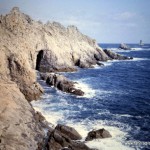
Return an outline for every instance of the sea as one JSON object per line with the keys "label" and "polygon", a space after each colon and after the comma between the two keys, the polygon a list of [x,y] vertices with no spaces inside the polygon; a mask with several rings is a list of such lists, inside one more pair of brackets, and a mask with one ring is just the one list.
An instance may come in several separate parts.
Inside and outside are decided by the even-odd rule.
{"label": "sea", "polygon": [[97,65],[93,68],[89,69],[78,69],[78,71],[73,73],[61,73],[71,80],[77,82],[76,86],[83,90],[86,94],[83,96],[76,96],[62,92],[53,87],[50,87],[43,81],[38,77],[38,81],[44,88],[45,92],[41,98],[37,101],[33,101],[32,104],[35,110],[42,112],[46,119],[54,126],[59,123],[74,127],[82,136],[84,141],[86,136],[89,131],[103,128],[109,131],[113,138],[99,139],[95,140],[85,143],[91,148],[95,148],[99,150],[150,150],[150,44],[146,44],[140,47],[138,44],[128,44],[133,50],[122,50],[118,49],[119,44],[100,44],[101,47],[105,49],[106,48],[123,55],[133,57],[133,60],[116,60],[104,62],[104,66],[101,67]]}

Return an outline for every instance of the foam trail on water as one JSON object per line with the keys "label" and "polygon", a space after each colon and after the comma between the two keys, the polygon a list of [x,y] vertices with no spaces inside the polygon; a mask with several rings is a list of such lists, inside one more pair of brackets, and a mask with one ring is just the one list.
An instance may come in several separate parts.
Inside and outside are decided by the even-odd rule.
{"label": "foam trail on water", "polygon": [[144,60],[150,60],[150,59],[146,58],[133,58],[132,62],[133,61],[144,61],[142,60],[146,61]]}
{"label": "foam trail on water", "polygon": [[138,48],[131,48],[131,50],[135,51],[139,51],[144,49],[142,48],[136,47]]}

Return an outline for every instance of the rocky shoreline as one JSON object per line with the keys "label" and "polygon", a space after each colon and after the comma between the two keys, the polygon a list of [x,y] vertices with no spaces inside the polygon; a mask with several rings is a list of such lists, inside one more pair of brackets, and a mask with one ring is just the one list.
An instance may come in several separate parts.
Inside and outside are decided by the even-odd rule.
{"label": "rocky shoreline", "polygon": [[35,116],[36,120],[36,121],[41,123],[41,127],[45,128],[47,132],[47,134],[41,143],[38,143],[38,149],[41,150],[43,149],[48,150],[95,150],[90,148],[86,145],[87,140],[88,141],[89,141],[97,139],[110,138],[112,137],[108,131],[104,129],[95,130],[91,131],[88,133],[86,138],[85,141],[80,141],[82,138],[82,136],[73,128],[69,126],[58,124],[55,128],[50,127],[48,122],[45,119],[40,112],[37,112]]}
{"label": "rocky shoreline", "polygon": [[41,80],[42,79],[46,81],[46,82],[49,86],[53,86],[60,90],[64,92],[70,93],[74,95],[83,96],[84,94],[85,93],[81,90],[76,88],[75,85],[76,83],[72,81],[69,80],[62,75],[54,73],[40,73]]}
{"label": "rocky shoreline", "polygon": [[[34,110],[30,103],[33,100],[39,99],[40,95],[44,92],[41,86],[36,81],[36,70],[44,73],[53,72],[76,71],[77,67],[84,68],[89,68],[96,64],[102,65],[100,62],[115,59],[133,59],[119,55],[108,50],[104,50],[98,46],[95,40],[79,32],[79,30],[74,26],[64,27],[60,24],[55,22],[51,23],[49,22],[45,24],[34,20],[30,17],[19,10],[20,9],[16,7],[11,10],[9,14],[3,15],[0,16],[0,51],[1,55],[0,66],[0,139],[0,150],[34,150],[38,149],[40,150],[44,147],[49,150],[52,149],[56,150],[61,149],[67,149],[78,150],[82,149],[83,150],[89,149],[84,143],[77,141],[76,143],[71,137],[72,132],[68,134],[70,130],[75,132],[75,130],[69,127],[63,126],[63,131],[58,126],[54,129],[50,128],[48,123],[42,115]],[[60,75],[56,74],[41,75],[50,86],[54,86],[63,91],[82,96],[84,93],[80,90],[75,88],[73,82],[68,80]],[[94,132],[96,138],[100,138],[101,132]],[[48,130],[48,135],[44,132]]]}

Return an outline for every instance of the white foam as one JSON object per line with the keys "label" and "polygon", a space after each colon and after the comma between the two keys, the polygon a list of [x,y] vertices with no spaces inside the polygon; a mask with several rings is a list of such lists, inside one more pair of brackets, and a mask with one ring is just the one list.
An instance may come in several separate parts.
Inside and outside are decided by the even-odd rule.
{"label": "white foam", "polygon": [[75,84],[75,88],[80,89],[84,92],[84,96],[82,97],[90,98],[94,97],[96,94],[96,90],[92,89],[89,85],[80,80],[74,82],[79,82]]}
{"label": "white foam", "polygon": [[[41,101],[42,100],[38,101],[32,101],[32,103],[31,103],[36,111],[37,111],[41,112],[44,117],[45,117],[47,121],[55,125],[57,125],[57,124],[59,120],[63,120],[64,119],[64,115],[62,113],[54,111],[50,111],[44,108],[48,107],[48,105],[43,101],[45,100]],[[51,104],[49,105],[52,107],[55,107],[51,105],[53,104]]]}
{"label": "white foam", "polygon": [[127,118],[132,117],[134,116],[127,114],[123,114],[119,116],[124,117],[129,117]]}
{"label": "white foam", "polygon": [[94,69],[99,69],[103,67],[104,66],[96,65],[98,64],[94,65]]}
{"label": "white foam", "polygon": [[105,67],[113,65],[113,63],[118,62],[127,61],[129,60],[109,60],[106,62],[101,62],[103,63]]}
{"label": "white foam", "polygon": [[52,97],[52,95],[46,93],[41,96],[43,99],[48,99]]}
{"label": "white foam", "polygon": [[109,61],[107,62],[103,62],[104,66],[106,67],[107,66],[111,66],[113,63],[113,61]]}
{"label": "white foam", "polygon": [[[127,133],[124,132],[120,130],[117,126],[124,128],[131,130],[130,127],[126,126],[124,127],[124,125],[118,122],[104,120],[100,120],[92,121],[88,119],[87,119],[80,121],[74,122],[74,120],[70,120],[66,119],[67,115],[68,117],[70,113],[75,114],[73,113],[77,114],[72,109],[71,112],[68,110],[58,109],[58,111],[54,109],[55,110],[52,110],[53,106],[55,109],[58,105],[62,107],[63,109],[66,104],[66,99],[61,99],[61,102],[59,103],[49,104],[49,106],[48,107],[47,100],[39,101],[33,101],[32,104],[36,111],[40,111],[45,117],[47,120],[48,121],[53,124],[53,127],[57,125],[60,122],[64,123],[75,128],[82,136],[83,137],[82,141],[84,141],[89,131],[98,129],[104,128],[110,132],[112,136],[112,138],[103,139],[99,140],[95,140],[85,143],[91,148],[95,148],[99,150],[132,150],[132,148],[129,148],[127,144],[127,146],[123,145]],[[103,114],[110,113],[110,112],[106,110]],[[81,105],[78,107],[82,109],[83,106]],[[49,107],[51,107],[51,109],[45,109]],[[107,124],[111,125],[112,126],[108,126]]]}
{"label": "white foam", "polygon": [[149,58],[133,58],[132,62],[133,61],[141,61],[146,60],[150,60]]}
{"label": "white foam", "polygon": [[115,52],[129,52],[133,50],[126,50],[115,48],[111,48],[109,49]]}
{"label": "white foam", "polygon": [[[125,136],[126,138],[127,133],[122,131],[122,127],[123,125],[121,123],[103,120],[99,120],[93,121],[86,119],[81,121],[75,122],[73,121],[75,120],[70,120],[66,119],[69,115],[70,113],[74,115],[75,114],[76,116],[76,112],[74,110],[62,109],[60,108],[64,108],[64,106],[69,108],[70,107],[65,98],[61,98],[59,102],[53,103],[51,103],[51,99],[53,96],[48,95],[50,94],[46,94],[42,97],[45,99],[38,101],[33,101],[32,104],[35,110],[40,112],[45,116],[46,120],[53,124],[54,126],[61,122],[73,127],[82,135],[83,139],[82,138],[83,142],[86,137],[88,132],[94,129],[97,129],[104,128],[110,132],[112,136],[112,138],[103,139],[99,140],[95,140],[85,143],[91,148],[95,148],[99,150],[131,150],[133,149],[127,146],[129,145],[122,145],[125,141]],[[97,92],[100,94],[104,95],[110,91],[101,91],[93,90],[89,85],[84,82],[84,80],[78,80],[79,83],[74,85],[78,88],[84,91],[85,93],[85,97],[91,98],[95,96]],[[131,130],[130,127],[126,126],[126,131]],[[77,106],[81,109],[83,109],[83,105],[81,105]],[[108,112],[110,115],[110,112],[106,110],[103,114],[107,114]],[[129,117],[129,115],[127,114],[126,114],[120,116],[124,116]],[[59,109],[57,111],[56,109],[59,105]],[[111,60],[110,62],[106,62],[106,63],[110,63],[112,64]],[[100,112],[99,115],[101,115]]]}
{"label": "white foam", "polygon": [[117,48],[107,48],[113,51],[117,51],[119,49]]}
{"label": "white foam", "polygon": [[89,131],[93,130],[93,129],[97,130],[98,129],[104,128],[110,132],[112,136],[112,138],[100,139],[95,140],[87,142],[86,145],[90,147],[90,148],[94,148],[100,150],[131,150],[133,149],[129,147],[122,144],[123,142],[124,144],[124,138],[126,135],[127,134],[119,129],[120,128],[105,125],[103,121],[99,121],[101,120],[95,122],[91,122],[90,119],[87,123],[87,119],[86,121],[75,123],[71,122],[71,121],[66,123],[70,126],[72,126],[82,135],[83,139],[82,140],[84,141]]}
{"label": "white foam", "polygon": [[146,51],[144,50],[150,50],[150,48],[143,47],[141,48],[137,47],[139,48],[133,48],[130,50],[135,51],[144,51],[142,50]]}
{"label": "white foam", "polygon": [[102,62],[106,68],[107,67],[113,65],[113,63],[120,62],[128,62],[132,61],[130,62],[135,61],[141,61],[150,60],[149,58],[132,58],[134,59],[124,60],[109,60],[106,62]]}
{"label": "white foam", "polygon": [[[52,126],[53,127],[54,127],[59,123],[63,123],[64,125],[66,121],[67,123],[67,120],[65,116],[69,116],[70,112],[69,110],[58,110],[58,111],[54,109],[53,111],[52,108],[48,109],[44,109],[46,108],[46,103],[45,105],[40,103],[40,104],[37,105],[38,102],[36,100],[35,105],[32,101],[32,104],[35,110],[41,112],[42,114],[46,119]],[[73,114],[76,114],[76,111],[71,110],[72,115]],[[62,104],[62,109],[63,107],[63,106],[66,104]],[[57,105],[53,106],[51,106],[55,108],[56,106]],[[67,107],[69,107],[68,105]]]}
{"label": "white foam", "polygon": [[136,47],[138,48],[131,48],[131,50],[135,51],[139,51],[144,49],[142,48]]}
{"label": "white foam", "polygon": [[134,47],[136,48],[131,48],[131,50],[125,50],[117,48],[108,48],[111,50],[115,52],[126,52],[137,51],[141,51],[150,50],[150,48],[142,47]]}

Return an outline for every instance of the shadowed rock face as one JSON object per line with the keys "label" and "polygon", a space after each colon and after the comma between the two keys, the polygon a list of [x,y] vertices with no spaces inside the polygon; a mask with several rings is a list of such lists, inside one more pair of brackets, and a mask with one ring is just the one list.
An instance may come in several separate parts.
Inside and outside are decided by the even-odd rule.
{"label": "shadowed rock face", "polygon": [[39,51],[39,53],[37,54],[36,65],[36,70],[39,70],[41,65],[41,61],[43,58],[43,50]]}

